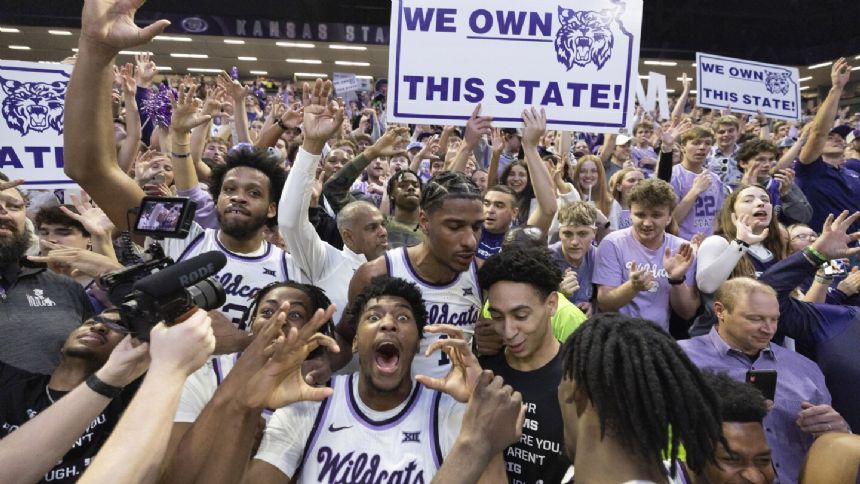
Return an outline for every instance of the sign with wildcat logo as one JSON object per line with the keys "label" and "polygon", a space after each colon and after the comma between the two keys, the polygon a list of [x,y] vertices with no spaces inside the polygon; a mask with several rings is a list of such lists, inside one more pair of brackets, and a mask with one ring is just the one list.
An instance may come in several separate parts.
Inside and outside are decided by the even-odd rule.
{"label": "sign with wildcat logo", "polygon": [[389,60],[388,120],[397,122],[464,125],[478,102],[482,105],[481,115],[493,116],[496,127],[518,127],[522,125],[521,112],[528,107],[545,108],[549,129],[616,133],[631,126],[638,79],[638,61],[643,0],[536,0],[525,2],[514,0],[393,0]]}
{"label": "sign with wildcat logo", "polygon": [[75,188],[76,184],[63,173],[63,122],[64,100],[72,66],[60,64],[42,64],[38,63],[0,60],[0,111],[3,119],[0,123],[0,170],[11,179],[25,179],[24,188],[37,189],[48,189]]}
{"label": "sign with wildcat logo", "polygon": [[796,68],[701,53],[697,53],[696,59],[697,75],[697,102],[699,106],[718,109],[729,107],[732,111],[749,114],[756,114],[759,110],[768,117],[789,120],[799,120],[801,115],[801,104],[799,74]]}

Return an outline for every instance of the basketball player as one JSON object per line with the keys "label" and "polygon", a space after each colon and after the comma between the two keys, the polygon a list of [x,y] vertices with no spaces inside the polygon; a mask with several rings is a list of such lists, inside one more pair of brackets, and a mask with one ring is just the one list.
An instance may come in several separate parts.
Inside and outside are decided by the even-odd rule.
{"label": "basketball player", "polygon": [[[484,219],[482,193],[470,178],[459,172],[441,172],[429,180],[423,190],[420,205],[419,225],[424,235],[424,241],[416,246],[391,250],[382,256],[361,266],[354,275],[349,287],[349,300],[353,301],[374,277],[385,275],[401,278],[415,283],[421,290],[430,324],[449,324],[467,332],[473,331],[482,303],[480,287],[477,282],[476,249]],[[441,336],[425,335],[421,341],[421,349],[413,362],[413,374],[441,377],[448,373],[450,362],[446,354],[425,356],[426,349]],[[342,348],[351,348],[356,329],[348,323],[349,315],[337,326],[338,342]],[[340,364],[332,363],[335,370],[344,364],[343,358],[350,355],[339,355]]]}

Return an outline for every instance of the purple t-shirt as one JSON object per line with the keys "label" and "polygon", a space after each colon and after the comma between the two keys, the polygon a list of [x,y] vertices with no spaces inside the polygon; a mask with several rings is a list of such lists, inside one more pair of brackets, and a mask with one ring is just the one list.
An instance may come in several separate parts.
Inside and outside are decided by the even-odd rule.
{"label": "purple t-shirt", "polygon": [[[640,269],[644,268],[653,273],[654,279],[651,290],[639,292],[630,303],[620,308],[618,312],[624,314],[649,320],[668,331],[669,326],[670,308],[669,302],[670,286],[666,272],[663,266],[663,257],[666,247],[670,248],[673,254],[683,244],[687,241],[670,234],[665,234],[663,244],[656,250],[648,249],[635,239],[632,227],[611,232],[602,241],[597,249],[595,267],[592,280],[595,284],[616,287],[621,285],[629,279],[630,263],[635,262]],[[687,272],[685,284],[693,286],[695,279],[695,262]]]}
{"label": "purple t-shirt", "polygon": [[[722,206],[725,195],[724,186],[718,175],[708,172],[714,181],[707,190],[699,194],[694,205],[683,220],[677,220],[679,227],[679,236],[684,239],[689,240],[698,232],[703,233],[706,237],[712,235],[716,217]],[[679,201],[690,191],[698,174],[691,172],[679,164],[673,167],[671,180],[671,184]]]}

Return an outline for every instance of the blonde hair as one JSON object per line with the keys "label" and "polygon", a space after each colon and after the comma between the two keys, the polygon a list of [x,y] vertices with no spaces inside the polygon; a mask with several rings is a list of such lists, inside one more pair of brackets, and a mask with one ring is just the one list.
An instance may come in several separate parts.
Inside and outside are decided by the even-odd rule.
{"label": "blonde hair", "polygon": [[578,201],[563,207],[558,212],[558,222],[561,227],[568,226],[595,226],[597,217],[597,210],[590,202]]}
{"label": "blonde hair", "polygon": [[613,200],[609,193],[606,176],[602,161],[597,155],[586,155],[578,159],[572,175],[574,188],[579,192],[581,196],[585,195],[578,183],[582,167],[586,162],[590,161],[594,163],[597,169],[598,175],[597,181],[591,189],[591,200],[604,215],[608,216],[611,210]]}

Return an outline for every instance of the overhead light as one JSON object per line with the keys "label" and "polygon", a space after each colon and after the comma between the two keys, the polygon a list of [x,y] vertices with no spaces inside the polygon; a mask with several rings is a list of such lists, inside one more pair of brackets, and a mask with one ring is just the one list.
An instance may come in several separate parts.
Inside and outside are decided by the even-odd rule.
{"label": "overhead light", "polygon": [[829,62],[824,62],[819,64],[811,65],[809,67],[810,70],[828,66],[832,64],[832,61],[827,61]]}
{"label": "overhead light", "polygon": [[323,60],[313,59],[303,59],[291,58],[287,58],[286,61],[288,63],[312,64],[321,64]]}
{"label": "overhead light", "polygon": [[202,68],[191,67],[187,68],[188,73],[189,72],[213,73],[218,73],[222,72],[222,69],[214,68]]}
{"label": "overhead light", "polygon": [[[856,56],[853,58],[856,60],[860,60],[860,55]],[[2,28],[0,28],[0,32],[2,32]],[[16,28],[15,30],[17,30]]]}
{"label": "overhead light", "polygon": [[856,66],[851,68],[851,71],[860,70],[860,66]]}
{"label": "overhead light", "polygon": [[689,93],[691,94],[695,94],[698,92],[695,90],[690,90]]}
{"label": "overhead light", "polygon": [[268,73],[267,71],[257,70],[250,70],[249,73],[253,75],[267,75]]}
{"label": "overhead light", "polygon": [[646,75],[638,75],[639,79],[644,80],[648,80],[650,77]]}
{"label": "overhead light", "polygon": [[336,66],[337,65],[350,66],[364,66],[362,67],[370,66],[370,62],[365,62],[343,61],[335,61]]}
{"label": "overhead light", "polygon": [[232,39],[224,39],[223,42],[227,44],[242,45],[246,44],[244,40]]}
{"label": "overhead light", "polygon": [[133,55],[150,54],[151,56],[151,53],[142,51],[128,50],[123,50],[119,51],[119,54],[124,55]]}
{"label": "overhead light", "polygon": [[676,92],[675,89],[666,89],[667,94],[668,93],[672,93]]}
{"label": "overhead light", "polygon": [[304,48],[314,48],[315,44],[311,43],[293,42],[287,42],[281,41],[276,43],[277,46],[285,47]]}
{"label": "overhead light", "polygon": [[308,73],[298,72],[294,74],[297,77],[301,77],[322,78],[327,78],[328,76],[327,74],[321,73]]}
{"label": "overhead light", "polygon": [[693,62],[695,63],[691,63],[692,68],[693,67],[696,67],[697,65],[697,63]]}
{"label": "overhead light", "polygon": [[[683,83],[683,77],[679,77],[675,79],[678,81],[682,81]],[[693,81],[693,77],[689,77],[687,78],[689,81]]]}
{"label": "overhead light", "polygon": [[71,36],[72,32],[65,30],[48,30],[48,33],[52,35],[67,36]]}
{"label": "overhead light", "polygon": [[810,88],[810,86],[802,86],[798,89],[801,91],[806,90]]}
{"label": "overhead light", "polygon": [[677,66],[677,62],[671,61],[657,61],[647,60],[642,62],[644,63],[642,64],[648,65],[669,66]]}
{"label": "overhead light", "polygon": [[77,48],[72,48],[71,50],[76,53],[80,50]]}
{"label": "overhead light", "polygon": [[156,70],[161,71],[163,70],[166,71],[172,70],[172,67],[168,66],[166,66],[158,65],[157,67],[156,65]]}
{"label": "overhead light", "polygon": [[804,82],[812,79],[812,76],[808,76],[806,77],[804,77],[797,80],[800,82]]}
{"label": "overhead light", "polygon": [[330,49],[341,50],[349,50],[366,51],[368,47],[362,46],[343,45],[337,44],[332,44],[328,46]]}
{"label": "overhead light", "polygon": [[208,58],[208,54],[196,54],[176,53],[170,53],[170,56],[176,58],[189,58],[204,59]]}
{"label": "overhead light", "polygon": [[240,56],[239,55],[238,60],[243,61],[257,61],[257,57],[249,56]]}
{"label": "overhead light", "polygon": [[32,49],[28,46],[20,45],[8,45],[9,49],[16,50],[30,50]]}
{"label": "overhead light", "polygon": [[356,75],[355,78],[358,79],[365,79],[369,80],[373,79],[373,77],[368,75]]}
{"label": "overhead light", "polygon": [[20,33],[20,31],[18,28],[8,27],[0,27],[0,33]]}
{"label": "overhead light", "polygon": [[155,40],[167,41],[184,42],[192,42],[192,37],[174,36],[162,35],[158,35],[153,38]]}

